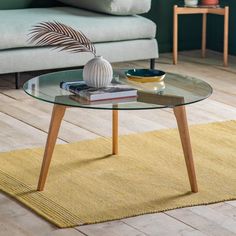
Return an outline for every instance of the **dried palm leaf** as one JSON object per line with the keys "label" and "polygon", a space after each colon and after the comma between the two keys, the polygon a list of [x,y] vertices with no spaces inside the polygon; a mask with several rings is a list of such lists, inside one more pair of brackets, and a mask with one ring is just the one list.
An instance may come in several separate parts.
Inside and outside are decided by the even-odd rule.
{"label": "dried palm leaf", "polygon": [[51,46],[61,50],[62,51],[67,51],[75,53],[82,52],[90,52],[96,55],[96,50],[94,45],[81,31],[77,31],[75,30],[71,27],[58,22],[43,22],[33,27],[33,28],[30,32],[31,37],[29,39],[31,43],[36,43],[36,45],[43,46]]}

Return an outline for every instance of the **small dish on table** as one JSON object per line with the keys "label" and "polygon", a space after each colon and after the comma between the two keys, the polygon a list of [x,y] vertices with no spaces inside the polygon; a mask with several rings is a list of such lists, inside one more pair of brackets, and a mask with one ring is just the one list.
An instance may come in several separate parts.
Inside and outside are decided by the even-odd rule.
{"label": "small dish on table", "polygon": [[164,71],[148,69],[133,69],[129,70],[125,73],[128,79],[134,81],[142,83],[151,82],[160,82],[164,80],[166,74]]}
{"label": "small dish on table", "polygon": [[164,71],[148,69],[132,69],[127,71],[126,70],[125,74],[127,78],[127,82],[135,87],[140,90],[147,91],[145,92],[157,93],[163,91],[165,88],[164,77],[165,79],[166,74]]}

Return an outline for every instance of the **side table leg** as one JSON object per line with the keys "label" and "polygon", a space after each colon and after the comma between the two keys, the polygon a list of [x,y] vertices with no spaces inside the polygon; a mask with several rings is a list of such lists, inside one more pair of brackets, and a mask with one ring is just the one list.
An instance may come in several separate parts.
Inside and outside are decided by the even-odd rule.
{"label": "side table leg", "polygon": [[175,66],[178,62],[178,20],[177,7],[175,4],[174,8],[173,17],[173,63]]}
{"label": "side table leg", "polygon": [[224,25],[224,66],[228,66],[228,43],[229,27],[229,7],[225,7]]}
{"label": "side table leg", "polygon": [[206,54],[206,38],[207,22],[207,15],[208,14],[204,13],[202,19],[202,57],[205,58]]}
{"label": "side table leg", "polygon": [[44,154],[44,156],[41,169],[37,190],[39,191],[43,191],[47,176],[49,168],[51,161],[52,156],[56,142],[60,126],[65,113],[66,108],[65,106],[57,105],[55,104],[53,108],[50,125],[49,131],[48,135],[45,149]]}
{"label": "side table leg", "polygon": [[189,132],[188,126],[186,113],[185,106],[179,106],[174,108],[174,112],[177,122],[180,136],[183,150],[186,164],[188,173],[189,180],[191,188],[191,190],[193,193],[197,193],[198,191],[198,189],[196,177],[194,164],[192,151]]}
{"label": "side table leg", "polygon": [[113,146],[112,150],[112,154],[114,155],[118,155],[118,141],[119,143],[118,138],[118,110],[113,110],[112,113],[112,148]]}

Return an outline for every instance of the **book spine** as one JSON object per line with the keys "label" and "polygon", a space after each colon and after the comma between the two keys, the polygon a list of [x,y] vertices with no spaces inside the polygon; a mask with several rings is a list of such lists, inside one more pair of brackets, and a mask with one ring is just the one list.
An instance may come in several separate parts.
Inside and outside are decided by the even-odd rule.
{"label": "book spine", "polygon": [[91,101],[107,100],[112,99],[118,99],[125,98],[136,97],[137,95],[137,90],[131,90],[133,91],[114,93],[104,94],[96,96],[97,95],[93,95],[89,98],[86,99],[89,99]]}

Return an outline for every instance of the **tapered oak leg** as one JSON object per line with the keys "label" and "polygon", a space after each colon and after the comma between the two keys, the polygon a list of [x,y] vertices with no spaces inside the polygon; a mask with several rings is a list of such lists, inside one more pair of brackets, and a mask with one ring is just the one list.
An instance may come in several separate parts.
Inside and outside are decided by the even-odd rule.
{"label": "tapered oak leg", "polygon": [[43,191],[45,184],[49,168],[52,156],[57,138],[60,126],[65,113],[66,108],[65,106],[57,105],[55,104],[53,108],[51,119],[51,121],[48,135],[42,164],[40,175],[38,183],[38,187],[37,190],[39,191]]}
{"label": "tapered oak leg", "polygon": [[207,15],[208,14],[204,13],[202,19],[202,57],[205,58],[206,54],[206,38],[207,22]]}
{"label": "tapered oak leg", "polygon": [[228,45],[229,29],[229,7],[225,7],[224,25],[224,66],[228,66]]}
{"label": "tapered oak leg", "polygon": [[118,155],[118,110],[113,110],[112,113],[112,151],[113,155]]}
{"label": "tapered oak leg", "polygon": [[193,157],[191,145],[189,132],[186,114],[185,107],[186,106],[179,106],[174,108],[174,112],[177,122],[180,136],[184,154],[186,164],[191,188],[192,192],[196,193],[198,192],[198,188],[197,183],[195,171]]}
{"label": "tapered oak leg", "polygon": [[177,5],[174,6],[173,19],[173,64],[176,65],[178,61],[178,18],[177,9]]}

